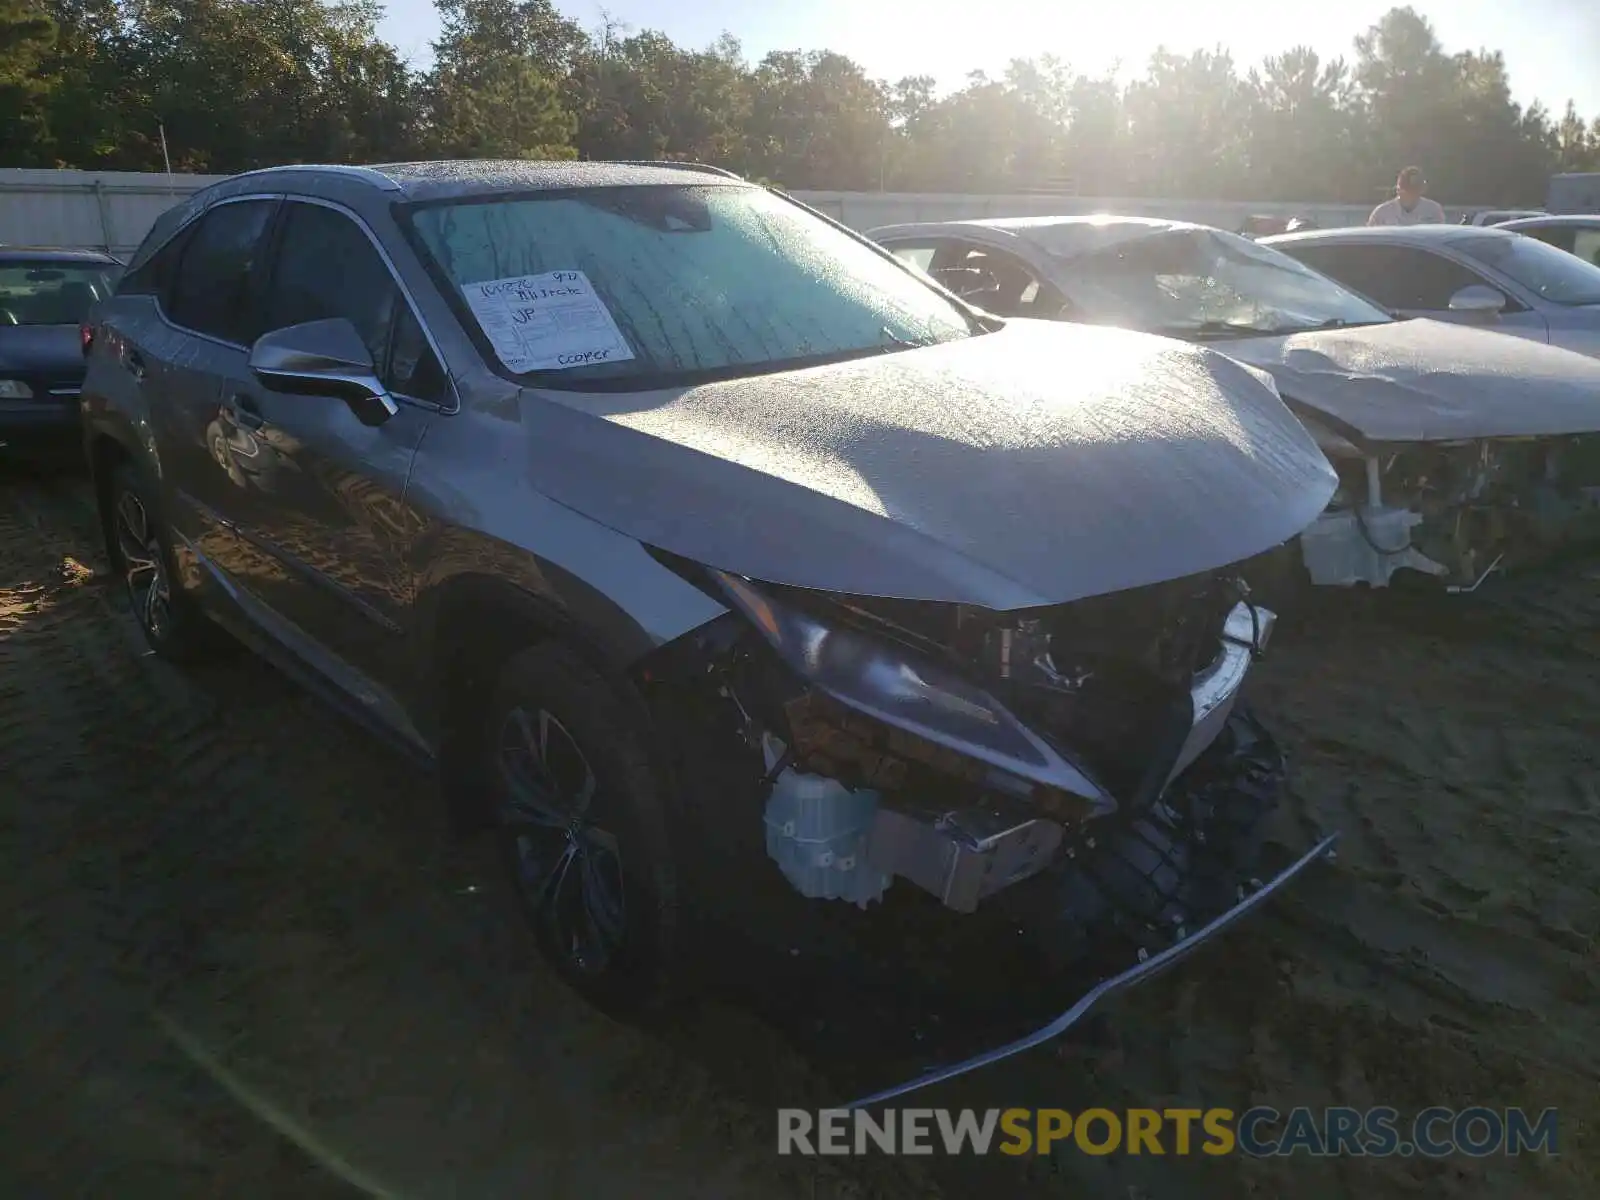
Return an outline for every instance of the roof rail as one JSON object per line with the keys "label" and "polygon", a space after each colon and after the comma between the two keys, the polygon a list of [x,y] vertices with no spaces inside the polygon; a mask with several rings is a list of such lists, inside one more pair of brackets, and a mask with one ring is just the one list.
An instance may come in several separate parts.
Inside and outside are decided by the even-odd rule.
{"label": "roof rail", "polygon": [[744,177],[726,169],[711,165],[696,162],[669,160],[605,160],[621,165],[630,165],[667,167],[716,175],[745,182]]}
{"label": "roof rail", "polygon": [[234,178],[297,171],[309,171],[340,174],[372,185],[386,191],[401,191],[401,185],[391,177],[370,167],[336,164],[283,164],[238,173]]}

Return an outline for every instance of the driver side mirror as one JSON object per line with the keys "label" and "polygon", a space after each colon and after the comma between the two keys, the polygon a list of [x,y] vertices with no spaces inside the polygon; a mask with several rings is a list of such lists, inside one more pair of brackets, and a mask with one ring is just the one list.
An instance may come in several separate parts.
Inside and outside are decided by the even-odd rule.
{"label": "driver side mirror", "polygon": [[263,386],[273,391],[324,396],[344,401],[364,426],[379,426],[398,413],[398,406],[378,376],[370,351],[352,322],[343,317],[308,322],[271,331],[257,339],[250,352],[249,368]]}
{"label": "driver side mirror", "polygon": [[1484,284],[1473,284],[1461,288],[1450,297],[1448,308],[1451,312],[1488,318],[1497,315],[1503,310],[1507,302],[1506,296],[1496,289]]}

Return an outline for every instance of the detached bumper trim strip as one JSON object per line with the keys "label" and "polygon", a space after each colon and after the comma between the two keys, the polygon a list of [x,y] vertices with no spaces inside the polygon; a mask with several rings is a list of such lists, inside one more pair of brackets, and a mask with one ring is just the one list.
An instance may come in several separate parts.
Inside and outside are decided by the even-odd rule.
{"label": "detached bumper trim strip", "polygon": [[1336,832],[1320,841],[1284,871],[1229,910],[1180,941],[1120,974],[1107,978],[1082,996],[1074,1005],[1055,1020],[1031,1034],[948,1067],[934,1069],[910,1081],[854,1101],[844,1107],[850,1110],[870,1107],[993,1064],[1035,1048],[1062,1035],[1102,1001],[1162,973],[1261,906],[1313,862],[1327,855],[1340,837]]}

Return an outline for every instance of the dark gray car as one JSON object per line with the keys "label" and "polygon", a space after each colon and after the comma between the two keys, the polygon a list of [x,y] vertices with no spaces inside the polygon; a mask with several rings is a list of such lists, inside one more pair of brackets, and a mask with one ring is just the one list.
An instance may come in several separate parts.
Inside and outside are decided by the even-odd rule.
{"label": "dark gray car", "polygon": [[601,1006],[631,1012],[664,1002],[692,935],[723,921],[777,929],[785,912],[843,914],[846,938],[901,946],[906,922],[981,930],[1020,919],[1044,965],[1115,952],[1114,974],[1088,1002],[1165,966],[1258,904],[1329,842],[1252,889],[1254,831],[1282,785],[1282,759],[1235,697],[1274,620],[1239,587],[1237,564],[1293,538],[1323,509],[1336,483],[1325,458],[1258,372],[1204,348],[1122,331],[1003,321],[972,309],[868,242],[781,196],[709,169],[633,164],[445,163],[256,171],[207,188],[157,223],[95,329],[83,409],[108,548],[154,652],[178,660],[210,652],[214,620],[439,768],[457,816],[495,826],[537,942],[570,983]]}
{"label": "dark gray car", "polygon": [[111,256],[94,251],[0,246],[0,449],[14,444],[30,450],[59,436],[61,445],[74,448],[77,440],[79,396],[84,373],[83,328],[94,304],[110,295],[122,265]]}

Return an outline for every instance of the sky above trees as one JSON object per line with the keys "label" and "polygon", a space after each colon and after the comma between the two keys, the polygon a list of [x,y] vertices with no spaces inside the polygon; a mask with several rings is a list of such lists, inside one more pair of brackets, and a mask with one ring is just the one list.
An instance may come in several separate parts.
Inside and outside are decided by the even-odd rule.
{"label": "sky above trees", "polygon": [[1446,203],[1498,205],[1541,201],[1551,171],[1600,169],[1600,119],[1573,106],[1554,112],[1515,100],[1505,58],[1495,49],[1452,52],[1413,8],[1394,8],[1349,31],[1348,53],[1332,57],[1291,40],[1253,66],[1219,50],[1157,51],[1125,74],[1093,73],[1044,53],[965,75],[952,90],[927,72],[881,78],[847,55],[829,50],[746,52],[732,36],[688,46],[652,30],[581,26],[546,0],[436,0],[439,23],[426,69],[379,36],[380,5],[299,0],[0,0],[0,112],[0,165],[161,170],[163,130],[175,170],[222,173],[290,161],[374,162],[419,157],[689,158],[795,189],[1002,192],[1068,188],[1092,196],[1172,196],[1369,203],[1389,194],[1398,166],[1419,162]]}
{"label": "sky above trees", "polygon": [[[682,44],[701,47],[730,30],[756,59],[773,49],[831,49],[854,59],[874,76],[932,75],[943,89],[959,88],[972,68],[999,74],[1012,58],[1049,53],[1094,76],[1109,73],[1121,62],[1122,76],[1135,77],[1158,47],[1185,54],[1224,46],[1243,70],[1292,45],[1307,45],[1326,59],[1349,54],[1354,33],[1378,21],[1394,0],[1217,0],[1189,5],[1176,0],[1123,0],[1111,7],[1098,0],[985,0],[921,0],[912,8],[879,0],[809,0],[804,5],[738,0],[558,0],[556,8],[588,29],[600,25],[603,12],[633,29],[658,29]],[[1452,50],[1492,47],[1504,52],[1516,99],[1526,105],[1537,100],[1558,111],[1571,98],[1580,110],[1600,114],[1600,3],[1588,0],[1420,0],[1414,6]],[[439,25],[432,0],[388,0],[379,31],[405,55],[425,66]]]}

